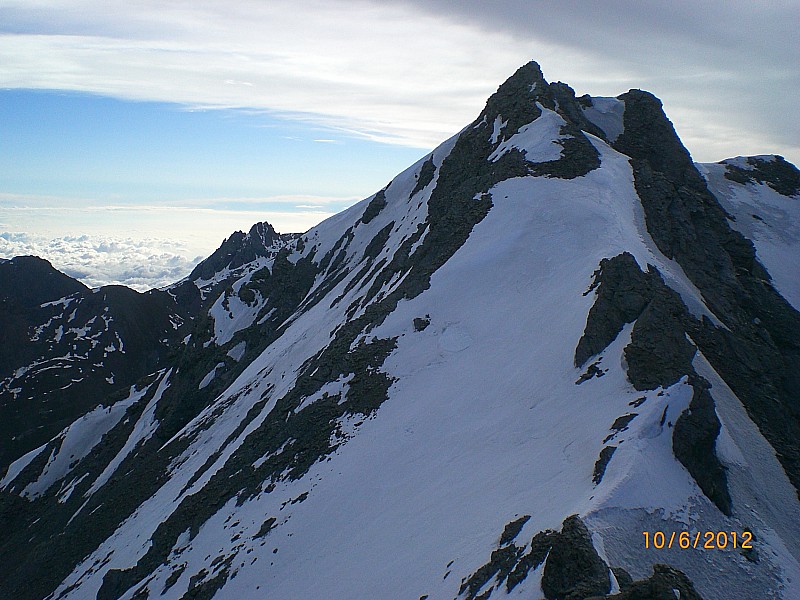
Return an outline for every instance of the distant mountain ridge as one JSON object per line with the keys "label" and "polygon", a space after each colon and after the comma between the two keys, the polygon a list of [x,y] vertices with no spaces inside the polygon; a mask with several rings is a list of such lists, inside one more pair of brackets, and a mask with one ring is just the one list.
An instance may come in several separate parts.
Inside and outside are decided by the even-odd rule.
{"label": "distant mountain ridge", "polygon": [[[46,300],[40,290],[7,290],[0,319],[17,320],[15,344],[40,360],[56,360],[70,343],[91,345],[60,377],[100,364],[93,350],[141,341],[142,352],[109,353],[94,377],[126,382],[77,408],[24,456],[18,450],[0,483],[0,594],[16,598],[481,598],[665,598],[796,597],[800,592],[800,258],[800,170],[778,156],[740,157],[713,164],[694,164],[654,95],[634,89],[616,98],[577,97],[567,84],[547,82],[536,63],[526,64],[499,87],[477,119],[372,196],[302,234],[278,234],[267,222],[231,236],[183,282],[143,295],[117,289],[84,290],[31,258],[0,263],[0,286],[23,282],[28,261],[68,295]],[[0,388],[0,406],[33,407],[62,383],[11,357]],[[663,547],[673,531],[680,544],[709,532],[719,548]]]}
{"label": "distant mountain ridge", "polygon": [[266,260],[295,236],[277,234],[269,223],[253,224],[249,233],[235,232],[210,257],[199,263],[186,279],[165,290],[151,290],[142,294],[124,286],[112,285],[92,290],[77,280],[57,270],[45,259],[29,256],[0,261],[0,387],[0,472],[10,463],[49,440],[62,429],[109,397],[127,390],[140,379],[168,364],[191,328],[191,323],[205,307],[204,296],[236,276],[243,266],[251,266],[255,261]]}
{"label": "distant mountain ridge", "polygon": [[10,259],[0,259],[0,301],[22,306],[29,306],[43,303],[65,297],[71,294],[88,290],[85,285],[53,268],[49,261],[33,256],[21,256]]}

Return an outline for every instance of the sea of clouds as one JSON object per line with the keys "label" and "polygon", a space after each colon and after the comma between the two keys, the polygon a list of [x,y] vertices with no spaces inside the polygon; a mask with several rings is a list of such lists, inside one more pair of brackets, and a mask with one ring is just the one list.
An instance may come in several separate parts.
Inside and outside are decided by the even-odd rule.
{"label": "sea of clouds", "polygon": [[7,258],[24,255],[35,255],[50,261],[55,268],[93,288],[113,284],[121,284],[140,291],[166,286],[185,277],[204,256],[194,254],[192,249],[186,243],[163,238],[146,238],[138,239],[85,234],[76,236],[51,237],[37,234],[14,232],[0,232],[0,256]]}
{"label": "sea of clouds", "polygon": [[303,196],[292,197],[292,207],[268,210],[271,201],[265,206],[254,205],[260,210],[235,210],[172,206],[83,206],[70,199],[39,199],[0,194],[0,259],[31,254],[47,260],[57,269],[93,288],[105,285],[124,285],[139,291],[162,287],[176,282],[189,275],[195,265],[215,251],[235,231],[247,232],[254,223],[268,220],[280,233],[303,232],[355,200],[351,198],[319,198]]}

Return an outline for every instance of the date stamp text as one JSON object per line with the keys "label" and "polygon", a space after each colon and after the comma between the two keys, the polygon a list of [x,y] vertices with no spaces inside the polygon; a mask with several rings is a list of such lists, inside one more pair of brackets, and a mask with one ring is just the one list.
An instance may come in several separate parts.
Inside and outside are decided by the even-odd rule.
{"label": "date stamp text", "polygon": [[675,548],[684,549],[715,550],[738,549],[752,549],[753,535],[749,530],[740,532],[730,531],[698,531],[694,532],[684,531],[677,532],[655,531],[643,531],[645,549],[670,549]]}

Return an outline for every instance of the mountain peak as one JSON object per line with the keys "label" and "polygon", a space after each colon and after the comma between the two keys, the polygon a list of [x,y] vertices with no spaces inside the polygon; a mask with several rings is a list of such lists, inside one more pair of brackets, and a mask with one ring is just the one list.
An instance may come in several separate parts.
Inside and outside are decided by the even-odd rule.
{"label": "mountain peak", "polygon": [[507,125],[507,130],[513,133],[537,118],[541,112],[536,103],[547,91],[547,83],[537,62],[532,61],[518,68],[515,73],[499,86],[497,91],[487,100],[486,106],[479,119],[484,118],[491,123],[499,116]]}
{"label": "mountain peak", "polygon": [[0,299],[15,302],[25,306],[34,306],[59,299],[74,293],[88,290],[87,286],[75,279],[55,269],[49,261],[35,256],[19,256],[0,262]]}
{"label": "mountain peak", "polygon": [[505,83],[516,80],[526,81],[532,88],[537,86],[546,86],[547,84],[540,66],[536,61],[532,60],[518,68],[515,72]]}
{"label": "mountain peak", "polygon": [[263,222],[258,222],[252,225],[247,235],[250,240],[264,248],[269,247],[278,236],[278,234],[270,223],[265,221]]}
{"label": "mountain peak", "polygon": [[283,240],[293,239],[296,234],[278,234],[270,223],[265,221],[256,223],[252,226],[247,234],[241,231],[236,231],[223,241],[219,248],[207,258],[197,265],[189,276],[189,280],[210,280],[217,274],[227,271],[233,271],[260,258],[268,256],[276,244]]}

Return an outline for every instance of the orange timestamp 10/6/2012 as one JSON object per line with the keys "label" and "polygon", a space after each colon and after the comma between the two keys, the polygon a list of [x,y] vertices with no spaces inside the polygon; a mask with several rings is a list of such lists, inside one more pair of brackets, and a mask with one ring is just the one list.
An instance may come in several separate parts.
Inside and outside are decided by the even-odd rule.
{"label": "orange timestamp 10/6/2012", "polygon": [[746,530],[741,532],[729,531],[698,531],[694,532],[684,531],[676,532],[652,531],[643,531],[645,548],[666,549],[678,548],[683,549],[701,549],[708,550],[715,549],[719,550],[732,549],[752,549],[753,536],[752,532]]}

